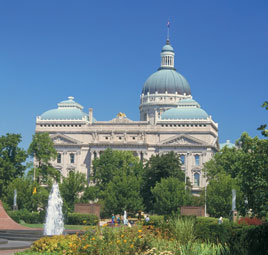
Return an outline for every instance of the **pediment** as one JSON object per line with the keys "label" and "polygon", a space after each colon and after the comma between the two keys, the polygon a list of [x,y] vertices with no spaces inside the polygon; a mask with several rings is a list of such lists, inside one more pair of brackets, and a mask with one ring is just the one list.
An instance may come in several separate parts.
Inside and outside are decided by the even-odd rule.
{"label": "pediment", "polygon": [[54,134],[56,135],[52,135],[51,138],[54,144],[57,145],[79,145],[80,143],[79,141],[66,135],[60,134]]}
{"label": "pediment", "polygon": [[162,145],[174,145],[189,146],[204,145],[206,144],[202,141],[196,138],[189,135],[185,135],[183,134],[181,135],[173,136],[167,139],[162,141],[161,144]]}

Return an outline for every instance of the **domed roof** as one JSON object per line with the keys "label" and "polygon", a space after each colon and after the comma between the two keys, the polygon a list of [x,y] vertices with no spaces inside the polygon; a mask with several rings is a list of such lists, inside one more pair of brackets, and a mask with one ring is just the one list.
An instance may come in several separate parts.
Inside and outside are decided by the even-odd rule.
{"label": "domed roof", "polygon": [[174,52],[174,51],[173,47],[169,44],[167,44],[163,46],[162,51],[162,52],[167,51],[169,51]]}
{"label": "domed roof", "polygon": [[45,112],[40,116],[41,120],[82,120],[86,118],[88,121],[88,114],[82,111],[83,107],[79,104],[75,102],[73,97],[68,97],[68,100],[63,101],[58,104],[58,108],[56,109],[49,110]]}
{"label": "domed roof", "polygon": [[144,94],[151,93],[149,94],[162,93],[175,94],[177,91],[177,93],[182,95],[185,93],[186,95],[190,95],[191,93],[190,87],[186,79],[180,74],[174,70],[170,69],[166,68],[168,69],[161,69],[151,75],[146,81],[143,87],[142,93]]}
{"label": "domed roof", "polygon": [[226,140],[226,142],[225,143],[221,143],[220,145],[220,149],[221,149],[226,146],[228,148],[233,148],[237,146],[229,141],[231,140]]}
{"label": "domed roof", "polygon": [[195,100],[191,99],[185,99],[181,100],[177,108],[172,108],[166,111],[161,115],[161,119],[164,120],[171,120],[190,119],[207,119],[208,117],[208,115],[204,110],[200,108],[200,106]]}

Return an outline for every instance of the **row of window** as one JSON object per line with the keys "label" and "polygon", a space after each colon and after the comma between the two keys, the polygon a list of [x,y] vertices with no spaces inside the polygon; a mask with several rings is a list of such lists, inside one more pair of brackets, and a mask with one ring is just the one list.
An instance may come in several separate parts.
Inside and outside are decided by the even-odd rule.
{"label": "row of window", "polygon": [[[200,155],[194,155],[195,161],[195,165],[198,166],[200,165]],[[182,165],[186,164],[185,163],[185,155],[180,155],[180,160]]]}
{"label": "row of window", "polygon": [[82,125],[80,124],[40,124],[40,127],[82,127]]}
{"label": "row of window", "polygon": [[160,126],[165,127],[206,127],[206,124],[163,124]]}
{"label": "row of window", "polygon": [[[74,153],[70,153],[69,156],[70,158],[69,159],[71,164],[75,163],[75,154]],[[61,153],[58,153],[57,156],[57,163],[60,163],[58,164],[62,163],[62,157]]]}

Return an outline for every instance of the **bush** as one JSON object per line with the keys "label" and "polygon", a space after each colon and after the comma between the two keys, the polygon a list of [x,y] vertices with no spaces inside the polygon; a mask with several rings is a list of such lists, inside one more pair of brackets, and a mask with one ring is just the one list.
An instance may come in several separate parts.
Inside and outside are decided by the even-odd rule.
{"label": "bush", "polygon": [[148,217],[150,218],[149,222],[144,221],[144,225],[152,225],[156,227],[161,227],[164,222],[165,222],[164,217],[165,216],[159,215],[152,215]]}
{"label": "bush", "polygon": [[238,224],[255,225],[261,225],[263,223],[262,220],[259,219],[255,217],[252,218],[246,217],[242,218],[241,217],[238,221]]}
{"label": "bush", "polygon": [[44,223],[45,219],[45,213],[43,212],[30,212],[25,209],[21,209],[23,210],[13,211],[9,211],[7,212],[10,217],[15,221],[18,223],[20,223],[20,221],[23,221],[27,223],[32,224]]}
{"label": "bush", "polygon": [[67,224],[74,225],[97,225],[98,223],[98,217],[96,215],[92,214],[87,214],[73,213],[69,213],[67,217]]}

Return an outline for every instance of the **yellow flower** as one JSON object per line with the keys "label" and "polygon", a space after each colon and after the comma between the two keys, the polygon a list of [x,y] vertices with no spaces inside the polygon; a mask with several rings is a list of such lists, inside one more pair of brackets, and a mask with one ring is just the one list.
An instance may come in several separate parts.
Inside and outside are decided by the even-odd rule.
{"label": "yellow flower", "polygon": [[140,236],[139,234],[138,238],[142,238],[141,234]]}
{"label": "yellow flower", "polygon": [[117,243],[120,243],[120,240],[117,240]]}
{"label": "yellow flower", "polygon": [[143,232],[141,231],[143,230],[138,230],[139,233]]}
{"label": "yellow flower", "polygon": [[132,244],[131,243],[130,248],[133,248],[135,246]]}
{"label": "yellow flower", "polygon": [[126,241],[128,240],[124,240],[124,243],[128,242]]}
{"label": "yellow flower", "polygon": [[122,238],[125,236],[122,234],[121,237]]}
{"label": "yellow flower", "polygon": [[95,238],[95,237],[93,237],[92,239],[94,242]]}

